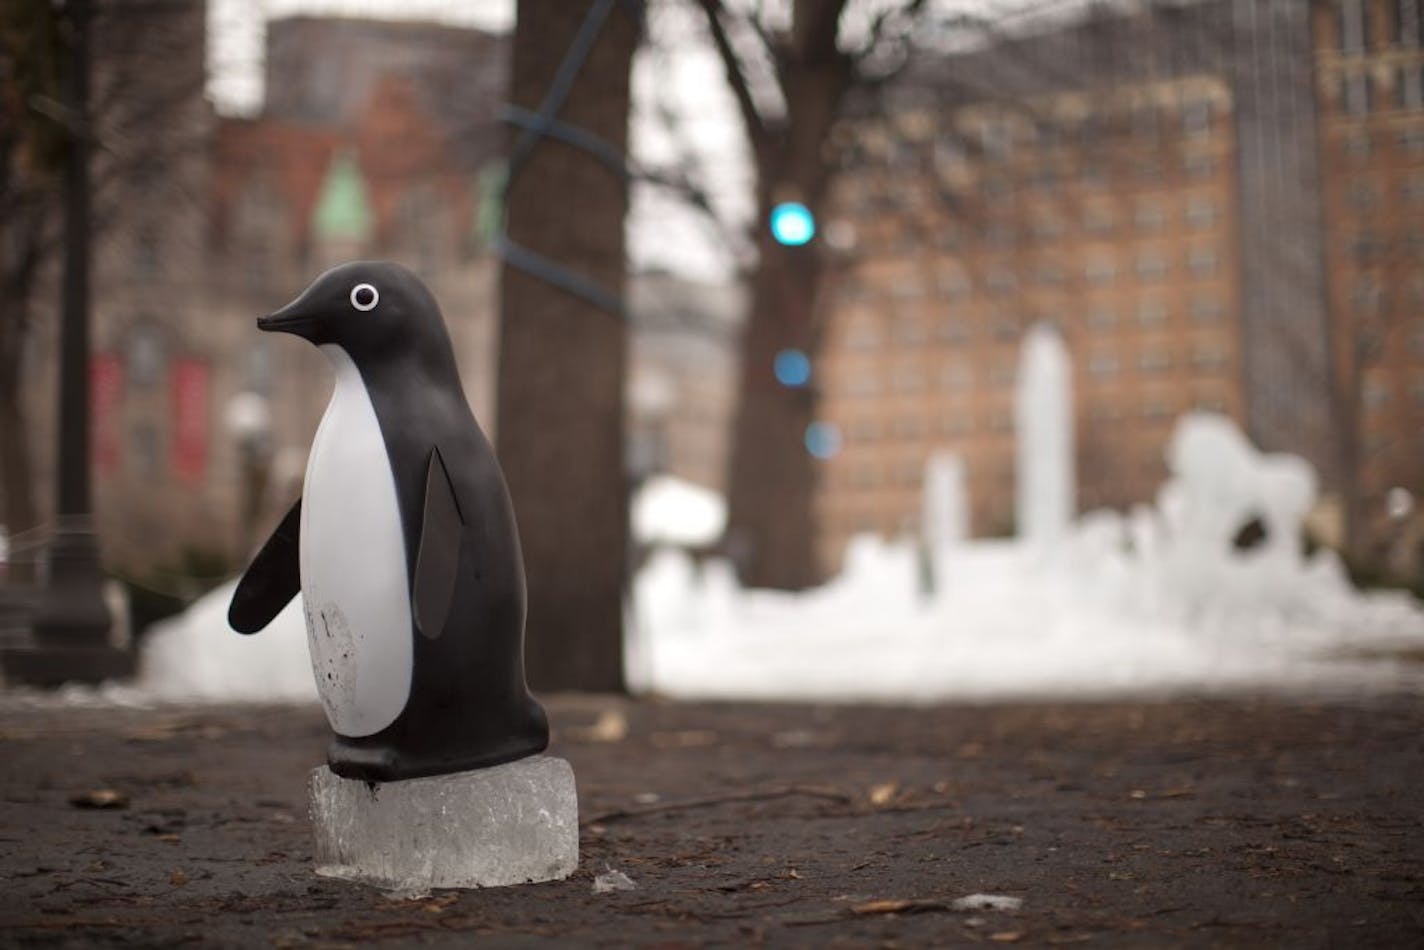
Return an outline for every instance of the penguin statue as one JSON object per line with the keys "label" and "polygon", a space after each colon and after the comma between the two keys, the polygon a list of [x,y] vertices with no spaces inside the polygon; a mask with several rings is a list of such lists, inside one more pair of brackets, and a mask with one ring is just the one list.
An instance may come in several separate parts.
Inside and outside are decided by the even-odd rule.
{"label": "penguin statue", "polygon": [[228,614],[232,628],[247,635],[263,628],[301,590],[310,652],[322,704],[335,735],[327,760],[334,773],[345,778],[381,782],[484,768],[535,754],[548,746],[546,713],[527,691],[524,669],[525,578],[513,510],[501,469],[465,398],[446,326],[433,295],[411,271],[393,262],[355,262],[332,268],[285,308],[256,321],[260,330],[292,333],[318,346],[335,369],[335,389],[311,446],[301,497],[261,549],[236,587]]}

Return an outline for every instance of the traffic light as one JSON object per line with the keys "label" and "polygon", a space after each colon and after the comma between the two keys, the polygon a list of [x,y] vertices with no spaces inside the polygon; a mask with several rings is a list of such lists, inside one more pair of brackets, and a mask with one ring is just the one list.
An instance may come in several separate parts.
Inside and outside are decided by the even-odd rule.
{"label": "traffic light", "polygon": [[783,202],[775,206],[770,213],[769,223],[773,239],[785,246],[801,246],[810,242],[816,233],[816,225],[814,216],[808,207],[798,202]]}

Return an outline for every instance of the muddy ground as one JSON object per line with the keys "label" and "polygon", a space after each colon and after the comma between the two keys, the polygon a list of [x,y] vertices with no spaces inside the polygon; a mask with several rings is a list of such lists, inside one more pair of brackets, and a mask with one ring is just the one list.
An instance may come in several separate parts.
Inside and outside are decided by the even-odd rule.
{"label": "muddy ground", "polygon": [[[24,709],[9,705],[0,714],[0,941],[6,946],[351,946],[371,944],[611,946],[910,946],[987,944],[1129,946],[1422,946],[1424,936],[1424,707],[1416,696],[1317,703],[1276,699],[1089,705],[997,705],[922,709],[688,704],[563,696],[548,703],[557,730],[553,751],[574,763],[583,819],[581,867],[571,879],[552,884],[402,898],[313,875],[303,782],[324,751],[326,727],[317,708]],[[955,899],[980,892],[1022,899],[1019,910],[955,910]],[[593,878],[612,869],[628,875],[636,889],[595,894]]]}

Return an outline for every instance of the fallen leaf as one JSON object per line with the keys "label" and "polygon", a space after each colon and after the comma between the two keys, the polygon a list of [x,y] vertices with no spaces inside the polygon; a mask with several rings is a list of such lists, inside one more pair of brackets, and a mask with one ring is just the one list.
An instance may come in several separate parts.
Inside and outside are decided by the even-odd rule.
{"label": "fallen leaf", "polygon": [[853,906],[851,912],[857,915],[868,915],[897,913],[909,909],[915,905],[915,901],[900,899],[881,899],[867,902]]}
{"label": "fallen leaf", "polygon": [[569,730],[574,736],[585,741],[601,743],[616,743],[626,738],[628,731],[628,723],[626,715],[619,709],[609,709],[601,712],[595,722],[589,727]]}
{"label": "fallen leaf", "polygon": [[882,806],[889,803],[894,797],[899,788],[899,783],[894,781],[873,785],[869,791],[869,798],[871,803],[878,806]]}
{"label": "fallen leaf", "polygon": [[1025,934],[1021,931],[1004,931],[991,934],[989,938],[991,941],[1003,943],[1012,943],[1020,941]]}
{"label": "fallen leaf", "polygon": [[129,806],[129,797],[123,792],[110,788],[101,788],[78,793],[70,797],[69,803],[75,807],[93,809],[121,809]]}

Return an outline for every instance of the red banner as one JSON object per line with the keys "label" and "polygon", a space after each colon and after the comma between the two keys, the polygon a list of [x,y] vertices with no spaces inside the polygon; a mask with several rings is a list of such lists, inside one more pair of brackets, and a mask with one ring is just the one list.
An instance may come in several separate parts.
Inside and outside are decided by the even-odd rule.
{"label": "red banner", "polygon": [[193,358],[183,358],[174,362],[171,375],[172,411],[171,444],[171,468],[178,478],[189,483],[200,481],[204,474],[208,452],[210,409],[210,369],[206,361]]}
{"label": "red banner", "polygon": [[97,472],[109,474],[117,470],[121,462],[122,430],[123,366],[118,355],[101,353],[90,356],[90,450],[92,465]]}

